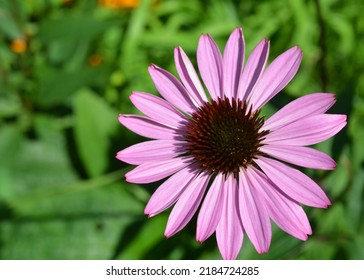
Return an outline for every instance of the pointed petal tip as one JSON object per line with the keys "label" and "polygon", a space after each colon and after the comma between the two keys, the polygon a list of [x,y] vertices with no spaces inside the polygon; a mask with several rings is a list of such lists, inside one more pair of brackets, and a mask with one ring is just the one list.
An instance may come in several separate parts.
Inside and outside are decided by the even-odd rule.
{"label": "pointed petal tip", "polygon": [[149,205],[150,204],[147,204],[144,210],[144,214],[147,215],[148,219],[149,219],[157,215],[159,212],[156,213]]}
{"label": "pointed petal tip", "polygon": [[130,92],[132,93],[129,95],[129,99],[131,99],[135,97],[136,96],[140,95],[141,94],[137,91],[134,90]]}
{"label": "pointed petal tip", "polygon": [[206,241],[209,236],[205,236],[199,235],[196,234],[196,241],[202,244],[202,243]]}
{"label": "pointed petal tip", "polygon": [[115,154],[115,158],[121,161],[123,161],[122,156],[122,151],[120,151]]}
{"label": "pointed petal tip", "polygon": [[243,32],[243,31],[242,27],[237,26],[237,28],[236,26],[232,33],[237,33],[242,34]]}
{"label": "pointed petal tip", "polygon": [[260,42],[260,44],[265,44],[270,45],[270,40],[266,38],[263,38]]}
{"label": "pointed petal tip", "polygon": [[269,250],[270,249],[261,249],[257,251],[259,255],[260,254],[267,254]]}
{"label": "pointed petal tip", "polygon": [[125,116],[126,115],[120,114],[118,116],[118,120],[123,126],[124,124],[124,123],[127,117]]}
{"label": "pointed petal tip", "polygon": [[167,228],[164,233],[164,235],[167,240],[169,238],[174,234],[172,233],[168,230],[167,232]]}
{"label": "pointed petal tip", "polygon": [[180,52],[182,49],[183,48],[179,45],[178,45],[174,47],[174,52]]}
{"label": "pointed petal tip", "polygon": [[153,63],[148,66],[148,70],[149,72],[157,70],[159,67]]}
{"label": "pointed petal tip", "polygon": [[145,209],[144,214],[147,215],[148,220],[149,219],[155,216],[156,215],[150,212],[152,211],[148,211],[146,210]]}
{"label": "pointed petal tip", "polygon": [[237,256],[237,254],[233,254],[230,252],[221,252],[220,250],[221,257],[222,255],[223,260],[236,260]]}
{"label": "pointed petal tip", "polygon": [[328,169],[329,170],[335,170],[337,166],[336,160],[335,162],[333,159],[330,167],[332,168]]}
{"label": "pointed petal tip", "polygon": [[200,239],[201,238],[196,237],[196,242],[197,242],[201,244],[205,241]]}
{"label": "pointed petal tip", "polygon": [[124,175],[125,182],[126,181],[130,183],[134,183],[132,182],[131,182],[129,177],[128,174],[128,173]]}

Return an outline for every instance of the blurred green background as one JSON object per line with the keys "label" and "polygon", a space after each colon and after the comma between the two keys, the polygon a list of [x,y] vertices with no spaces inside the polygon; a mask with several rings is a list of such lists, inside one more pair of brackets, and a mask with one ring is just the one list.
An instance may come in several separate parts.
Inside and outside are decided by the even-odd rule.
{"label": "blurred green background", "polygon": [[159,183],[141,186],[126,183],[122,176],[131,167],[115,159],[116,152],[143,139],[124,128],[117,121],[118,113],[137,113],[128,98],[132,90],[157,93],[146,70],[149,64],[154,63],[174,73],[173,47],[181,45],[195,64],[196,47],[200,33],[210,33],[222,49],[231,31],[238,26],[243,27],[248,54],[263,37],[271,39],[270,61],[276,56],[296,44],[302,48],[304,55],[300,69],[291,84],[268,105],[264,113],[268,115],[295,98],[313,92],[332,92],[337,94],[337,103],[329,112],[347,114],[349,122],[347,127],[334,138],[318,145],[317,148],[330,154],[339,164],[333,172],[303,170],[323,186],[333,203],[329,209],[306,209],[314,234],[304,243],[274,227],[273,238],[269,254],[260,255],[256,253],[247,237],[238,258],[245,259],[364,259],[363,193],[364,183],[364,68],[364,16],[364,1],[324,0],[253,1],[215,0],[194,1],[158,0],[133,1],[105,0],[0,0],[0,259],[221,259],[214,236],[202,244],[195,242],[195,219],[181,232],[167,240],[163,234],[169,211],[149,219],[143,213],[144,206]]}

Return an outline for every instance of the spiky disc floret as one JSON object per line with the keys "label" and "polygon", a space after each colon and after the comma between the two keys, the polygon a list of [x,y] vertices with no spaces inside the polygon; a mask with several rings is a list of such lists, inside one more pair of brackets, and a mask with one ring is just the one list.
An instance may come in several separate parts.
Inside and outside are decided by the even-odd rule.
{"label": "spiky disc floret", "polygon": [[202,169],[207,170],[213,173],[221,173],[226,174],[231,173],[237,175],[241,167],[246,168],[253,160],[257,155],[262,154],[259,150],[261,143],[268,131],[259,131],[264,123],[264,118],[259,116],[259,111],[253,112],[250,106],[248,109],[247,103],[232,98],[231,102],[226,96],[225,99],[214,100],[207,102],[194,113],[187,124],[187,133],[185,137],[187,142],[189,143],[188,150]]}

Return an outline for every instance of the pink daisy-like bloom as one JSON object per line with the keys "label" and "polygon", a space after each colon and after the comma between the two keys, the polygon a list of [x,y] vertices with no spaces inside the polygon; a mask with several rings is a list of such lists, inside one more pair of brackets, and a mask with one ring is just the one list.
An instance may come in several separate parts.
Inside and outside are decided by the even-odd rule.
{"label": "pink daisy-like bloom", "polygon": [[208,93],[208,97],[192,64],[181,47],[175,48],[174,57],[177,71],[181,81],[165,70],[153,64],[149,68],[151,77],[162,98],[143,92],[133,92],[130,98],[132,102],[145,116],[131,115],[120,115],[119,120],[125,127],[142,136],[155,139],[134,145],[118,152],[117,159],[138,166],[125,175],[128,182],[141,184],[154,182],[167,178],[152,195],[144,211],[150,218],[174,205],[166,225],[165,236],[170,237],[186,226],[201,205],[197,220],[196,240],[202,242],[215,233],[219,250],[224,259],[235,259],[242,246],[245,233],[259,253],[268,252],[272,236],[271,220],[287,233],[304,241],[312,232],[308,219],[301,205],[324,208],[332,204],[321,187],[306,175],[290,165],[323,170],[334,170],[336,163],[327,154],[306,146],[322,142],[339,132],[346,124],[346,115],[324,114],[336,102],[332,93],[314,93],[299,98],[288,104],[266,120],[259,114],[262,107],[288,84],[297,72],[302,58],[302,51],[296,46],[281,54],[265,69],[269,50],[269,41],[263,39],[254,49],[244,66],[245,47],[242,29],[237,27],[230,36],[222,54],[213,39],[208,35],[201,35],[197,50],[197,60],[199,71]]}

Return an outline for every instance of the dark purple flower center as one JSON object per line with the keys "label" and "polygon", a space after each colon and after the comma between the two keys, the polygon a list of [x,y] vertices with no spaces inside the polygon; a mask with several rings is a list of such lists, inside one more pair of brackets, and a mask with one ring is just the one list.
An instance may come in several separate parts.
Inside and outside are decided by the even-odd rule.
{"label": "dark purple flower center", "polygon": [[201,169],[210,171],[212,173],[222,173],[224,174],[233,173],[236,177],[241,167],[246,168],[253,160],[258,155],[262,154],[258,148],[262,146],[261,142],[269,131],[258,132],[264,123],[263,117],[259,117],[259,111],[253,112],[251,108],[248,108],[246,103],[233,98],[231,102],[226,96],[225,99],[212,100],[206,103],[195,112],[190,119],[187,125],[187,132],[185,136],[186,141],[189,143],[188,150],[199,165]]}

